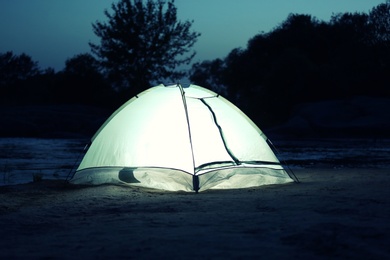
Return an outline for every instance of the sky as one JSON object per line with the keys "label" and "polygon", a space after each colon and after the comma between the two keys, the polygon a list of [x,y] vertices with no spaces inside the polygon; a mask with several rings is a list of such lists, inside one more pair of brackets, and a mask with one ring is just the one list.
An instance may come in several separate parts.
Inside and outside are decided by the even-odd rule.
{"label": "sky", "polygon": [[[111,4],[118,1],[108,0],[0,0],[0,53],[11,51],[17,55],[25,53],[38,63],[40,69],[53,68],[57,71],[64,69],[66,60],[82,53],[90,52],[89,42],[99,43],[99,39],[93,33],[92,24],[97,21],[105,21],[104,9],[111,10]],[[198,62],[226,57],[230,51],[237,47],[245,48],[249,39],[260,33],[271,31],[285,20],[289,14],[308,14],[322,21],[329,21],[333,14],[349,12],[368,12],[374,7],[387,1],[383,0],[175,0],[179,21],[193,20],[192,29],[202,34],[193,48],[197,53],[192,62]]]}

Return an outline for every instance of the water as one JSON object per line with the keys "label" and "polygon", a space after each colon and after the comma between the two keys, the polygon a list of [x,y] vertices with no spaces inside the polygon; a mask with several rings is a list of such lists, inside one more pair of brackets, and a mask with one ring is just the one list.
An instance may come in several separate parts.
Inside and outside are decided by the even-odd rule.
{"label": "water", "polygon": [[292,140],[288,141],[284,140],[276,143],[278,153],[276,153],[281,161],[285,161],[289,165],[296,168],[302,167],[305,168],[311,167],[354,168],[358,167],[363,168],[390,168],[390,139],[305,139],[303,140]]}
{"label": "water", "polygon": [[[56,179],[65,180],[70,173],[72,175],[82,158],[85,145],[90,140],[86,139],[49,139],[27,138],[0,138],[0,185],[8,185],[32,182],[33,178]],[[281,161],[286,163],[292,168],[327,167],[335,168],[350,167],[389,168],[390,164],[390,140],[384,139],[377,140],[373,139],[352,139],[348,140],[338,139],[307,139],[303,140],[283,140],[273,141],[277,149],[276,154]]]}
{"label": "water", "polygon": [[33,178],[54,179],[58,179],[65,180],[78,160],[82,158],[83,153],[83,149],[88,140],[76,139],[49,139],[27,138],[0,138],[0,185],[4,185],[25,183],[33,181]]}

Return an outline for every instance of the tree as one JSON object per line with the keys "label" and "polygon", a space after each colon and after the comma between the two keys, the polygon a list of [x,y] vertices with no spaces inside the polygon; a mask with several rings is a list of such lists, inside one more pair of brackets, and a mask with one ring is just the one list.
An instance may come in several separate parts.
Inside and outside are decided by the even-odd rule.
{"label": "tree", "polygon": [[373,27],[374,38],[375,42],[382,42],[388,45],[389,45],[390,41],[390,0],[387,0],[387,2],[383,4],[378,5],[377,7],[373,8],[369,14],[369,18],[370,22]]}
{"label": "tree", "polygon": [[149,0],[145,2],[141,0],[121,0],[116,4],[112,4],[113,13],[105,12],[109,22],[96,22],[93,26],[94,32],[100,39],[100,45],[90,43],[91,50],[99,59],[109,78],[114,84],[114,88],[119,90],[128,89],[134,94],[150,86],[153,82],[163,79],[179,79],[185,73],[176,70],[180,65],[189,64],[195,54],[186,55],[197,40],[200,33],[189,31],[193,21],[180,22],[177,18],[177,11],[173,0],[166,2],[162,0]]}
{"label": "tree", "polygon": [[38,75],[40,71],[38,67],[37,62],[34,62],[31,57],[23,53],[20,55],[15,55],[10,51],[5,53],[0,53],[0,87],[8,87],[13,84],[14,84],[18,81],[25,80],[31,77]]}
{"label": "tree", "polygon": [[99,69],[99,62],[90,54],[87,53],[83,54],[78,54],[71,58],[66,60],[64,72],[67,74],[71,75],[75,75],[85,77],[92,75],[100,74]]}
{"label": "tree", "polygon": [[224,73],[224,61],[220,59],[216,59],[212,61],[204,61],[200,63],[198,62],[192,65],[190,72],[190,79],[193,83],[210,89],[227,96],[228,94],[224,85],[222,81],[222,77]]}
{"label": "tree", "polygon": [[33,87],[29,85],[25,85],[26,81],[30,80],[37,76],[41,73],[38,67],[37,62],[34,62],[31,57],[23,53],[19,55],[15,55],[10,51],[5,53],[0,53],[0,99],[1,103],[10,103],[21,100],[24,98],[32,98],[31,93],[34,93]]}
{"label": "tree", "polygon": [[196,82],[218,84],[225,86],[229,98],[255,121],[264,126],[268,126],[282,122],[288,118],[296,105],[305,102],[313,102],[329,99],[337,99],[360,95],[388,97],[390,93],[388,72],[390,71],[390,51],[389,44],[390,20],[390,0],[384,4],[378,5],[369,14],[361,13],[353,13],[335,14],[329,22],[320,21],[309,15],[291,14],[280,25],[270,32],[256,35],[249,40],[246,49],[233,49],[228,56],[221,60],[207,61],[194,64],[192,68],[190,78]]}
{"label": "tree", "polygon": [[112,89],[111,89],[100,71],[99,63],[91,54],[86,53],[82,54],[78,54],[71,58],[66,60],[64,70],[59,75],[61,82],[57,88],[57,100],[65,102],[71,102],[110,106],[113,102],[113,98],[114,94]]}
{"label": "tree", "polygon": [[373,42],[375,50],[374,55],[371,55],[376,57],[376,62],[377,66],[372,70],[374,75],[373,80],[376,84],[372,84],[377,88],[372,91],[374,91],[383,96],[383,95],[390,96],[390,80],[388,76],[388,72],[390,71],[390,0],[387,0],[386,3],[381,4],[371,10],[369,14],[369,20],[372,27],[373,38]]}

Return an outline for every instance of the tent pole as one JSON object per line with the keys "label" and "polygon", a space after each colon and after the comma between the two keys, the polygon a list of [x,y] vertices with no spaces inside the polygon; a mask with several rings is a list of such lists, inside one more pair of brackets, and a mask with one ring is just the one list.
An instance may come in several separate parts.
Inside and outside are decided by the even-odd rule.
{"label": "tent pole", "polygon": [[199,177],[195,175],[195,161],[193,147],[192,139],[191,130],[189,119],[188,110],[186,101],[185,92],[183,88],[180,84],[177,84],[177,86],[180,90],[182,98],[184,108],[186,117],[188,132],[189,136],[189,140],[191,149],[193,166],[193,189],[197,194],[200,187],[199,186]]}
{"label": "tent pole", "polygon": [[[299,179],[296,176],[285,160],[283,160],[283,164],[287,167],[288,170],[286,171],[289,176],[294,180],[294,182],[299,183],[300,183]],[[266,139],[268,140],[266,140],[277,154],[280,155],[280,152],[278,150],[269,138]]]}
{"label": "tent pole", "polygon": [[227,144],[223,133],[222,128],[218,123],[216,115],[210,105],[202,98],[199,100],[207,107],[211,114],[213,118],[215,124],[218,130],[222,141],[225,149],[226,151],[229,155],[236,165],[240,165],[241,163],[239,159],[235,157],[233,153],[229,149]]}
{"label": "tent pole", "polygon": [[82,153],[87,150],[88,150],[88,149],[91,144],[91,142],[90,142],[85,145],[83,150],[78,154],[78,156],[75,161],[66,178],[66,181],[68,181],[73,178],[75,171],[73,174],[71,177],[72,178],[69,178],[75,167],[77,162],[78,162],[80,158]]}

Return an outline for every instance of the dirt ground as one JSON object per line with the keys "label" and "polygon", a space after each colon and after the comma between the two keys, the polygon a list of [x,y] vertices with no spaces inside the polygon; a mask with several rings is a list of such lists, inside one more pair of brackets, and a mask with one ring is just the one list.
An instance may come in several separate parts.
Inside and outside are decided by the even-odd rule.
{"label": "dirt ground", "polygon": [[300,184],[295,183],[234,190],[211,190],[199,193],[169,192],[113,185],[91,186],[74,186],[58,180],[48,180],[27,184],[0,187],[0,259],[26,258],[69,259],[79,258],[90,259],[124,258],[159,259],[243,259],[247,258],[282,259],[286,258],[323,259],[335,258],[380,259],[390,258],[390,172],[386,169],[313,169],[295,170],[296,176],[301,180]]}

